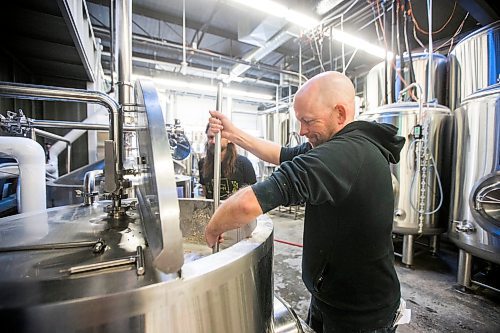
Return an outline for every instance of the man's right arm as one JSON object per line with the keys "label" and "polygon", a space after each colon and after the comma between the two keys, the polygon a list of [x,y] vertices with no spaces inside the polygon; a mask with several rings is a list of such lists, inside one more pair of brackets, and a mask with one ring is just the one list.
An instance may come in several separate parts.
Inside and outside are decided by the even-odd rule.
{"label": "man's right arm", "polygon": [[233,125],[231,121],[226,116],[219,112],[215,111],[210,111],[211,116],[210,123],[211,130],[216,133],[222,129],[221,136],[255,155],[260,159],[273,164],[278,165],[280,164],[280,159],[281,147],[279,144],[252,136]]}

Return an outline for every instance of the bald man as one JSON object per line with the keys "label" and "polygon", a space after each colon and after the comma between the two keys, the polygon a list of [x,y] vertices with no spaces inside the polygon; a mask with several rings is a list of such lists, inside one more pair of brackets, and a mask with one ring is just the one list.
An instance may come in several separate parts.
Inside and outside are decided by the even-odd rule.
{"label": "bald man", "polygon": [[397,163],[405,139],[396,135],[397,129],[391,125],[354,121],[354,87],[346,76],[337,72],[326,72],[316,76],[305,83],[295,95],[294,106],[296,117],[300,122],[300,135],[305,136],[309,141],[294,148],[286,148],[249,135],[237,128],[221,113],[211,112],[210,122],[212,131],[221,131],[221,135],[266,161],[281,165],[268,179],[237,192],[222,204],[214,214],[205,231],[207,244],[212,247],[223,232],[246,225],[260,215],[282,205],[286,206],[306,203],[304,226],[304,241],[302,267],[302,275],[305,285],[312,295],[307,323],[317,332],[395,332],[394,322],[400,299],[400,286],[393,264],[394,257],[391,237],[393,218],[394,201],[389,163]]}

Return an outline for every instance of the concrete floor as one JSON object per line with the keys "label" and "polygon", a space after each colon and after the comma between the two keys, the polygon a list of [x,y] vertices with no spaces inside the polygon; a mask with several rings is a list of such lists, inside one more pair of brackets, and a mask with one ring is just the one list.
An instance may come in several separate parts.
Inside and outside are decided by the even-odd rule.
{"label": "concrete floor", "polygon": [[[413,268],[407,268],[401,262],[399,258],[396,259],[396,269],[400,280],[403,298],[407,301],[407,305],[412,311],[412,319],[409,324],[399,326],[397,331],[401,333],[444,332],[486,332],[496,333],[500,332],[500,294],[484,288],[476,288],[472,291],[468,292],[459,291],[456,287],[456,276],[458,257],[456,249],[450,244],[443,244],[437,256],[433,256],[428,252],[415,256]],[[274,288],[276,293],[289,303],[301,318],[306,319],[310,296],[301,279],[301,268],[302,248],[280,243],[275,241],[274,270]],[[275,240],[281,240],[302,244],[303,216],[294,219],[294,214],[287,214],[283,208],[280,213],[277,209],[269,213],[275,227],[274,232]]]}

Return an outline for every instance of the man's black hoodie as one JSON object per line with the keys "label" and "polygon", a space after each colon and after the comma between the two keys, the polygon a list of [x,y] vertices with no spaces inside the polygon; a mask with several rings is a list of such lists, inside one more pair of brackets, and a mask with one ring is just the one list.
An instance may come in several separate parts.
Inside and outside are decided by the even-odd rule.
{"label": "man's black hoodie", "polygon": [[306,203],[302,275],[306,286],[313,296],[326,305],[321,310],[346,329],[371,329],[380,327],[389,321],[399,303],[400,295],[400,286],[393,264],[394,257],[391,236],[393,219],[394,201],[389,163],[397,163],[405,139],[396,135],[398,129],[391,125],[356,121],[347,125],[328,141],[312,149],[308,143],[292,148],[282,148],[280,157],[281,165],[267,180],[252,186],[262,210],[266,212],[280,205],[291,205]]}

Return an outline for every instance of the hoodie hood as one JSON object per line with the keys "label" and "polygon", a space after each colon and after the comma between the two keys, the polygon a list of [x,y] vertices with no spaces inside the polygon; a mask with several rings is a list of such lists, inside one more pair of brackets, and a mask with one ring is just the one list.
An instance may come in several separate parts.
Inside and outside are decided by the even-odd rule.
{"label": "hoodie hood", "polygon": [[347,125],[332,138],[333,140],[339,133],[348,136],[361,136],[366,138],[376,146],[390,163],[395,164],[399,162],[400,158],[400,152],[405,143],[405,138],[397,135],[398,128],[390,124],[364,121],[353,121]]}

